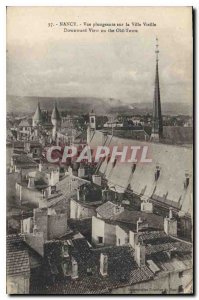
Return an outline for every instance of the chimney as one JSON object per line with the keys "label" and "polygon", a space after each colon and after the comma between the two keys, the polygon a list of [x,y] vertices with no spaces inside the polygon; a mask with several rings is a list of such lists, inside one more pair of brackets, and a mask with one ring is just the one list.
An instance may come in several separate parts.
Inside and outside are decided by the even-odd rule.
{"label": "chimney", "polygon": [[108,275],[108,256],[105,254],[101,253],[100,256],[100,272],[102,276],[104,276]]}
{"label": "chimney", "polygon": [[185,173],[185,178],[184,185],[184,189],[187,189],[189,185],[190,179],[190,178],[188,173]]}
{"label": "chimney", "polygon": [[147,229],[148,227],[148,223],[145,221],[141,219],[141,218],[140,216],[137,222],[137,232],[141,231],[139,230]]}
{"label": "chimney", "polygon": [[28,184],[28,188],[33,189],[35,188],[35,179],[33,177],[29,177]]}
{"label": "chimney", "polygon": [[38,228],[36,224],[35,224],[33,228],[33,235],[37,235],[38,231]]}
{"label": "chimney", "polygon": [[169,219],[172,219],[173,217],[172,209],[170,207],[169,212]]}
{"label": "chimney", "polygon": [[140,226],[138,225],[142,224],[142,220],[140,216],[137,222],[137,232],[139,232],[139,228]]}
{"label": "chimney", "polygon": [[141,206],[141,211],[145,212],[146,213],[153,213],[153,204],[151,202],[147,201],[142,201]]}
{"label": "chimney", "polygon": [[65,241],[62,247],[62,256],[65,258],[69,257],[68,247],[68,243],[66,242]]}
{"label": "chimney", "polygon": [[135,249],[135,245],[138,244],[138,233],[137,232],[129,231],[129,242],[131,246]]}
{"label": "chimney", "polygon": [[82,178],[85,177],[85,168],[80,166],[78,170],[78,177]]}
{"label": "chimney", "polygon": [[123,207],[120,205],[115,205],[114,208],[114,213],[115,215],[119,214],[124,211],[124,207]]}
{"label": "chimney", "polygon": [[48,196],[49,196],[55,193],[56,191],[56,185],[51,186],[51,184],[48,188]]}
{"label": "chimney", "polygon": [[145,265],[145,246],[140,244],[141,243],[139,243],[135,245],[135,260],[139,267],[141,267]]}
{"label": "chimney", "polygon": [[157,181],[160,175],[160,167],[158,166],[156,166],[155,177],[155,181]]}
{"label": "chimney", "polygon": [[80,187],[78,187],[77,190],[77,200],[80,201]]}
{"label": "chimney", "polygon": [[72,269],[71,278],[73,279],[77,279],[78,277],[78,265],[76,260],[72,257],[72,262],[71,260],[72,265]]}
{"label": "chimney", "polygon": [[169,212],[169,217],[164,218],[164,230],[167,235],[176,236],[177,236],[177,221],[173,216],[172,209],[170,209]]}
{"label": "chimney", "polygon": [[57,169],[52,171],[50,177],[50,184],[53,185],[57,184],[59,182],[59,178],[60,174],[59,168],[57,168]]}
{"label": "chimney", "polygon": [[105,202],[108,200],[108,189],[106,188],[104,189],[102,189],[102,201]]}
{"label": "chimney", "polygon": [[93,183],[99,186],[101,186],[101,176],[99,175],[92,175],[92,179]]}

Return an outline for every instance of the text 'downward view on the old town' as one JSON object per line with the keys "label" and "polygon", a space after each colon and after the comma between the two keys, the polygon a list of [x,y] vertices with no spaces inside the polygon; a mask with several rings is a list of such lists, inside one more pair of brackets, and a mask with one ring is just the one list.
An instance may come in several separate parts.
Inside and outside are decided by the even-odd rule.
{"label": "text 'downward view on the old town'", "polygon": [[7,111],[6,144],[7,158],[6,162],[7,182],[7,294],[111,295],[142,294],[193,294],[193,112],[193,52],[192,7],[7,7]]}

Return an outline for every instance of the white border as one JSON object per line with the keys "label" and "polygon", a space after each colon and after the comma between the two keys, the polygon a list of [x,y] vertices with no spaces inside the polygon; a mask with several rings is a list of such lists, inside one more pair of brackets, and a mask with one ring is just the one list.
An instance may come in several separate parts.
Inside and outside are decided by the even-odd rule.
{"label": "white border", "polygon": [[[161,0],[148,1],[136,0],[132,1],[128,0],[106,0],[94,0],[96,1],[88,0],[87,1],[81,0],[56,0],[28,0],[1,0],[0,5],[0,104],[0,133],[1,131],[0,140],[1,146],[0,150],[1,156],[1,163],[0,192],[1,196],[0,201],[0,219],[1,223],[0,230],[0,263],[0,299],[5,299],[8,297],[5,290],[6,282],[6,246],[5,242],[6,236],[6,178],[6,153],[5,144],[6,136],[5,132],[6,118],[6,66],[6,6],[193,6],[196,10],[199,6],[198,1],[185,1],[169,0],[165,1]],[[195,83],[195,110],[196,108],[195,116],[199,116],[199,111],[197,103],[197,92],[198,78],[195,78],[196,82]],[[198,140],[199,132],[198,123],[197,121],[195,130],[196,134],[195,144]],[[196,276],[195,281],[195,290],[197,294],[198,280],[199,276]],[[198,36],[195,37],[195,49],[198,49]],[[199,187],[199,179],[196,175],[195,185]],[[198,60],[195,66],[195,74],[197,74],[198,66]],[[197,265],[195,260],[195,274],[197,274]],[[196,19],[195,30],[197,35],[197,21]],[[199,229],[196,233],[196,240],[199,235]],[[195,257],[197,254],[197,249],[195,244]],[[195,205],[195,209],[197,209],[197,214],[199,205]],[[174,297],[170,296],[169,299],[177,299]],[[38,295],[39,300],[43,298]],[[195,202],[197,202],[196,195],[195,196]],[[125,296],[120,296],[120,298],[125,298]],[[199,151],[197,147],[197,156]],[[194,163],[196,167],[197,160]],[[109,299],[111,297],[103,297]],[[73,297],[74,298],[82,298],[80,297]],[[195,223],[195,230],[197,227]],[[58,299],[58,296],[54,297]],[[156,298],[161,298],[161,296]]]}

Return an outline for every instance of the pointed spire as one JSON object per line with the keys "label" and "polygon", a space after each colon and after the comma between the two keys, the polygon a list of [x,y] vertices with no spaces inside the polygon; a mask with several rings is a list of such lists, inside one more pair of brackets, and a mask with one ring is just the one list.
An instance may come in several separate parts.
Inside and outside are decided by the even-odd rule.
{"label": "pointed spire", "polygon": [[161,109],[160,93],[159,78],[159,72],[158,68],[159,56],[159,49],[158,38],[156,38],[156,51],[155,49],[156,57],[156,63],[155,82],[154,96],[153,105],[153,112],[152,129],[151,140],[158,141],[159,141],[160,138],[162,138],[163,132],[163,127]]}
{"label": "pointed spire", "polygon": [[33,117],[33,123],[34,121],[36,125],[36,122],[38,124],[42,122],[42,113],[40,107],[40,105],[39,100],[37,106],[35,113]]}
{"label": "pointed spire", "polygon": [[56,100],[54,103],[54,107],[52,112],[51,119],[52,120],[60,121],[61,119],[60,115],[58,110]]}

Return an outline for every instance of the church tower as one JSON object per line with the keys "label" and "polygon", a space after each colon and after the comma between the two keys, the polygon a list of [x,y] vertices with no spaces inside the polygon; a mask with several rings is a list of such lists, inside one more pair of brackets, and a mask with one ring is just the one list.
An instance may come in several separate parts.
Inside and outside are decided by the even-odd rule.
{"label": "church tower", "polygon": [[40,108],[40,104],[39,101],[34,115],[32,121],[32,126],[35,127],[39,125],[41,125],[42,121],[42,113]]}
{"label": "church tower", "polygon": [[96,129],[96,116],[94,112],[94,110],[92,110],[89,114],[89,123],[87,129],[87,144],[89,145],[90,142],[92,137],[93,136]]}
{"label": "church tower", "polygon": [[96,130],[96,116],[94,112],[94,110],[92,110],[89,114],[89,121],[90,127],[91,129]]}
{"label": "church tower", "polygon": [[154,98],[153,103],[153,107],[152,126],[151,141],[157,142],[161,141],[160,140],[163,136],[163,124],[161,110],[160,92],[159,81],[159,73],[158,66],[159,56],[158,58],[159,50],[158,40],[156,37],[156,52],[155,50],[156,56],[156,64],[155,83]]}
{"label": "church tower", "polygon": [[53,141],[55,141],[57,136],[57,131],[60,129],[61,125],[61,118],[57,107],[57,103],[55,101],[54,105],[53,112],[52,110],[51,120],[53,127],[52,133],[52,137]]}

